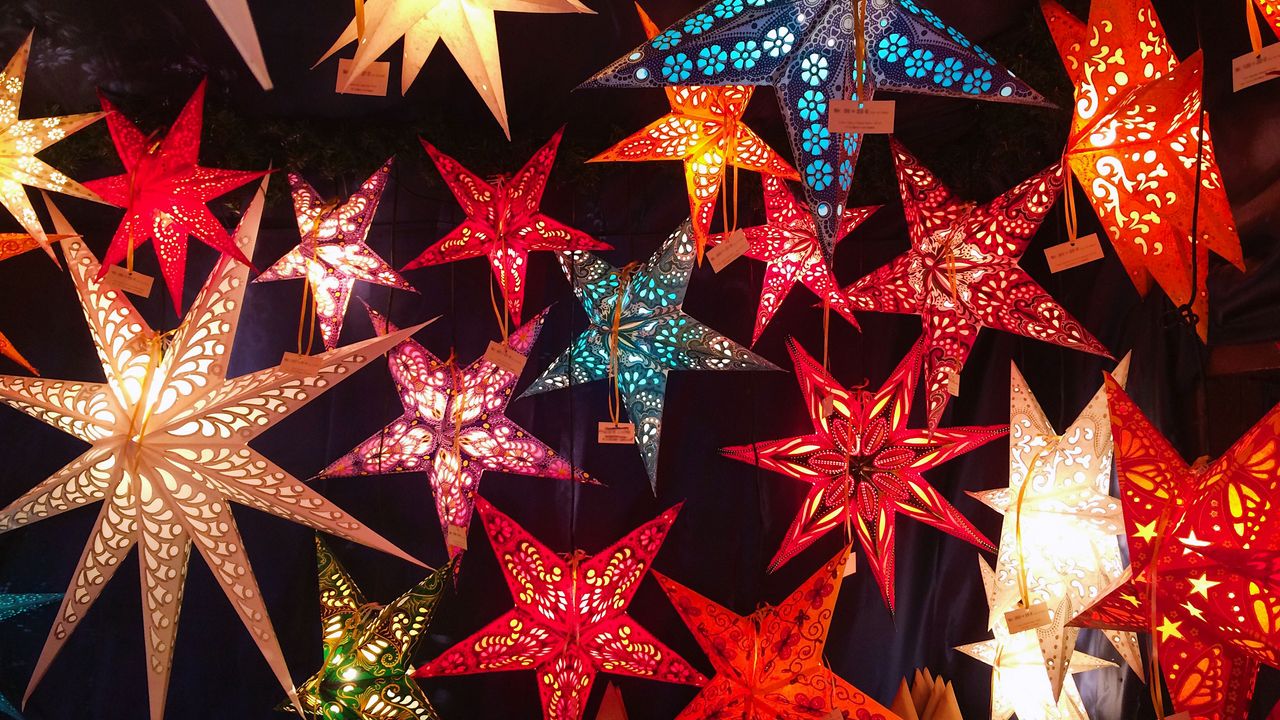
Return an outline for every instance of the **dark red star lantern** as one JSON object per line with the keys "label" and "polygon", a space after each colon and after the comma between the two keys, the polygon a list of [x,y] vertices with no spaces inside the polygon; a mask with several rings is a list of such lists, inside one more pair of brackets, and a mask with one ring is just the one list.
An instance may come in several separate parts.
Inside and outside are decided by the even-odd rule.
{"label": "dark red star lantern", "polygon": [[180,314],[188,235],[247,265],[251,265],[228,233],[208,209],[207,202],[264,175],[264,171],[245,171],[208,168],[198,165],[203,103],[207,81],[202,81],[184,107],[168,133],[161,140],[146,136],[103,96],[101,102],[116,151],[125,168],[125,173],[88,182],[84,185],[109,203],[125,208],[126,213],[107,250],[98,275],[101,280],[109,267],[131,258],[134,249],[149,240],[154,240],[162,274],[176,310]]}
{"label": "dark red star lantern", "polygon": [[991,552],[996,547],[926,481],[923,473],[1007,433],[1004,426],[943,428],[929,431],[908,428],[912,401],[919,375],[921,346],[917,343],[880,390],[873,394],[860,389],[845,389],[791,338],[787,343],[813,427],[812,434],[722,449],[728,457],[759,466],[809,484],[808,494],[770,566],[775,570],[826,533],[843,525],[846,535],[857,534],[890,612],[894,607],[895,517],[900,513],[933,526]]}
{"label": "dark red star lantern", "polygon": [[597,672],[645,678],[702,686],[707,679],[632,619],[626,610],[681,508],[673,507],[593,557],[577,551],[567,557],[557,555],[485,500],[476,497],[476,506],[517,606],[414,673],[419,677],[521,670],[535,670],[546,720],[580,720]]}
{"label": "dark red star lantern", "polygon": [[929,428],[936,428],[949,399],[949,381],[961,371],[981,328],[988,327],[1109,357],[1107,350],[1017,264],[1063,186],[1061,167],[1048,168],[983,206],[961,201],[899,143],[891,141],[912,249],[845,289],[855,309],[920,315],[922,319]]}

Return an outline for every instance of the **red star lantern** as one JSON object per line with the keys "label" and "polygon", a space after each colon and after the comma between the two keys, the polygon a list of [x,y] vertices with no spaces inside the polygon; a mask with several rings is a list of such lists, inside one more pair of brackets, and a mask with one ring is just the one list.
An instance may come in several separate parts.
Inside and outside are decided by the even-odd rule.
{"label": "red star lantern", "polygon": [[563,127],[511,178],[498,177],[492,184],[471,172],[424,140],[421,142],[466,215],[464,222],[403,268],[407,270],[481,256],[487,256],[506,302],[507,312],[516,323],[520,323],[529,251],[608,250],[612,247],[540,213],[539,207],[563,132]]}
{"label": "red star lantern", "polygon": [[207,82],[202,80],[168,132],[160,141],[147,137],[103,96],[101,101],[115,148],[126,170],[123,174],[86,182],[85,186],[109,203],[125,208],[126,213],[107,250],[97,279],[104,277],[108,268],[132,256],[133,248],[154,239],[161,270],[176,309],[180,314],[188,235],[245,264],[252,265],[206,206],[207,202],[264,175],[262,171],[243,171],[206,168],[198,165],[203,101]]}
{"label": "red star lantern", "polygon": [[1131,563],[1130,575],[1072,624],[1151,633],[1157,658],[1176,711],[1207,720],[1243,720],[1247,717],[1259,663],[1280,667],[1280,527],[1272,513],[1280,501],[1280,405],[1273,409],[1216,461],[1189,466],[1109,375],[1106,384],[1115,446],[1116,462]]}
{"label": "red star lantern", "polygon": [[[841,290],[823,253],[813,218],[808,206],[797,200],[781,178],[765,175],[763,185],[767,224],[743,229],[749,244],[746,256],[767,263],[753,334],[753,345],[758,340],[797,280],[820,298],[826,306],[840,314],[855,327],[859,327],[846,294]],[[880,207],[878,206],[845,209],[836,238],[837,244]],[[724,242],[726,235],[722,233],[711,236],[708,244],[713,248]]]}
{"label": "red star lantern", "polygon": [[1017,264],[1062,187],[1062,174],[1058,166],[1045,170],[983,206],[961,201],[898,142],[893,141],[899,184],[912,245],[912,249],[845,289],[856,309],[921,315],[922,320],[929,428],[936,428],[949,399],[949,380],[960,373],[981,328],[989,327],[1109,357],[1106,349]]}
{"label": "red star lantern", "polygon": [[632,619],[625,611],[680,510],[678,505],[632,532],[594,557],[576,551],[567,558],[557,555],[481,497],[475,503],[517,606],[414,673],[419,677],[535,669],[546,720],[580,720],[597,671],[702,686],[707,679]]}
{"label": "red star lantern", "polygon": [[897,715],[839,677],[823,663],[823,651],[836,604],[847,547],[777,606],[765,606],[745,618],[655,572],[655,576],[711,661],[717,673],[694,700],[677,716],[677,720],[724,720],[731,719],[812,720],[820,718],[848,718],[852,720],[897,720]]}
{"label": "red star lantern", "polygon": [[1280,36],[1280,3],[1276,0],[1254,0],[1259,10],[1278,36]]}
{"label": "red star lantern", "polygon": [[996,547],[926,481],[922,473],[1006,434],[1007,426],[961,427],[928,431],[907,428],[919,373],[921,348],[918,342],[877,393],[844,388],[791,338],[787,345],[814,430],[809,435],[722,449],[728,457],[759,466],[811,485],[808,494],[770,566],[775,570],[832,529],[843,526],[847,535],[856,532],[890,612],[894,607],[895,517],[900,512],[992,552]]}
{"label": "red star lantern", "polygon": [[[1078,179],[1136,288],[1145,295],[1153,278],[1177,306],[1192,300],[1192,226],[1197,227],[1197,271],[1192,308],[1199,320],[1197,330],[1204,339],[1208,323],[1205,283],[1209,249],[1244,270],[1242,251],[1206,124],[1201,126],[1203,56],[1198,52],[1181,65],[1170,47],[1150,0],[1093,0],[1087,27],[1053,0],[1042,0],[1043,11],[1076,92],[1075,112],[1064,158]],[[1197,177],[1200,185],[1199,222],[1192,221]]]}

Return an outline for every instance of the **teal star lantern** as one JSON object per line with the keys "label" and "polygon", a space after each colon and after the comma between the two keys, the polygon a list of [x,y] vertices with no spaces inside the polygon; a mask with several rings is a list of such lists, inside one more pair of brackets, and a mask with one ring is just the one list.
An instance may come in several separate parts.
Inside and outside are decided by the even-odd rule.
{"label": "teal star lantern", "polygon": [[[0,622],[6,620],[31,609],[49,604],[61,599],[62,595],[38,593],[39,594],[0,594]],[[0,694],[0,714],[6,715],[17,720],[22,720],[22,715],[4,696]]]}

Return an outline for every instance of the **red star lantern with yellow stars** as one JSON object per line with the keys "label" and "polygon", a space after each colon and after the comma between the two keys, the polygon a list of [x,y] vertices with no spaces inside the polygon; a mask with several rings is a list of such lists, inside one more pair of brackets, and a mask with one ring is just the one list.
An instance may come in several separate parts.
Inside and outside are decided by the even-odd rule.
{"label": "red star lantern with yellow stars", "polygon": [[556,554],[483,499],[477,497],[476,506],[517,606],[415,672],[417,677],[523,670],[536,670],[545,720],[580,720],[597,672],[601,672],[702,686],[707,679],[632,619],[626,610],[679,512],[679,506],[669,509],[597,555],[588,557],[579,550],[566,557]]}
{"label": "red star lantern with yellow stars", "polygon": [[[1277,35],[1280,36],[1280,3],[1275,0],[1253,0],[1259,11],[1271,26]],[[1256,17],[1250,23],[1251,27],[1249,32],[1253,33],[1252,26],[1256,25]],[[1251,15],[1253,10],[1249,10]],[[1260,38],[1258,43],[1260,46]]]}
{"label": "red star lantern with yellow stars", "polygon": [[792,339],[787,340],[813,430],[812,434],[722,449],[728,457],[759,466],[809,484],[809,491],[770,566],[776,569],[831,530],[843,526],[845,534],[858,536],[889,611],[894,609],[895,519],[899,512],[992,552],[996,547],[925,480],[923,473],[1007,433],[1004,426],[947,428],[928,431],[908,428],[912,402],[919,374],[921,349],[917,343],[877,393],[843,387]]}
{"label": "red star lantern with yellow stars", "polygon": [[988,327],[1109,357],[1106,349],[1017,264],[1063,186],[1062,174],[1058,166],[1043,171],[985,205],[961,201],[895,139],[892,145],[912,249],[845,289],[856,309],[921,315],[923,326],[923,349],[930,428],[936,428],[950,396],[950,383],[961,371],[981,328]]}
{"label": "red star lantern with yellow stars", "polygon": [[1129,575],[1072,624],[1152,633],[1154,656],[1163,674],[1175,711],[1208,720],[1242,720],[1247,717],[1259,663],[1280,667],[1280,526],[1272,514],[1280,499],[1280,405],[1265,416],[1216,461],[1188,466],[1114,379],[1108,375],[1106,383],[1115,446],[1116,462],[1131,564]]}

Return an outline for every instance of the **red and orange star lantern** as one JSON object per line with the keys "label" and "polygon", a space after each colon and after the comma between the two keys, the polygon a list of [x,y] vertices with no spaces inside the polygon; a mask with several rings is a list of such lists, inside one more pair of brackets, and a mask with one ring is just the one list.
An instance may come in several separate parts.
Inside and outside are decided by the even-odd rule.
{"label": "red and orange star lantern", "polygon": [[[1181,65],[1172,51],[1150,0],[1093,0],[1087,26],[1053,0],[1042,0],[1043,11],[1071,81],[1076,87],[1075,112],[1064,158],[1078,179],[1136,288],[1145,295],[1153,279],[1177,306],[1191,303],[1200,336],[1206,338],[1208,324],[1206,274],[1209,250],[1244,270],[1242,251],[1205,118],[1201,127],[1203,56],[1198,52]],[[1192,288],[1192,227],[1199,236],[1195,248],[1198,271]],[[1199,186],[1199,218],[1193,221],[1197,182]]]}
{"label": "red and orange star lantern", "polygon": [[679,512],[679,505],[663,513],[597,555],[587,556],[578,550],[566,558],[556,554],[482,498],[476,498],[476,506],[517,606],[414,673],[419,677],[521,670],[536,671],[545,720],[580,720],[597,672],[702,686],[707,679],[630,617],[626,610]]}
{"label": "red and orange star lantern", "polygon": [[1280,667],[1280,526],[1272,513],[1280,500],[1280,405],[1265,416],[1216,461],[1188,466],[1112,377],[1107,376],[1106,385],[1116,451],[1116,462],[1131,563],[1129,575],[1072,624],[1151,633],[1156,657],[1176,711],[1204,720],[1243,720],[1247,717],[1259,663]]}
{"label": "red and orange star lantern", "polygon": [[[1280,1],[1276,0],[1254,0],[1258,10],[1272,27],[1277,36],[1280,36]],[[1250,23],[1256,25],[1256,19]],[[1252,9],[1248,12],[1252,13]]]}
{"label": "red and orange star lantern", "polygon": [[846,535],[856,534],[866,554],[889,611],[894,609],[895,518],[900,513],[933,526],[991,552],[996,547],[925,480],[923,473],[1007,433],[1004,426],[944,428],[930,431],[907,428],[920,368],[921,344],[914,346],[881,389],[874,393],[844,388],[791,338],[787,343],[813,428],[812,434],[722,449],[728,457],[759,466],[811,485],[807,495],[770,567],[776,569],[831,530],[843,526]]}

